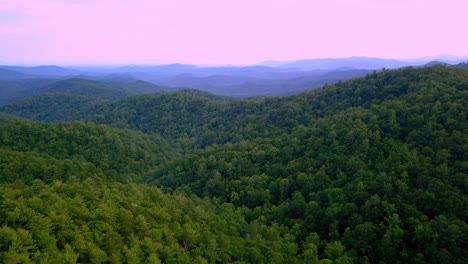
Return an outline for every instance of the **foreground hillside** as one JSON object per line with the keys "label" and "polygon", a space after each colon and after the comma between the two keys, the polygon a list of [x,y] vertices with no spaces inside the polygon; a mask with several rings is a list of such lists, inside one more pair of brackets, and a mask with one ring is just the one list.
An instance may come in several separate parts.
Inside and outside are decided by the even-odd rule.
{"label": "foreground hillside", "polygon": [[[0,245],[2,262],[23,262],[47,259],[51,262],[159,262],[338,263],[464,263],[468,261],[467,189],[468,157],[468,70],[436,66],[427,68],[384,71],[290,97],[249,100],[236,100],[193,91],[129,97],[113,102],[74,95],[43,95],[0,108],[8,114],[0,114],[0,167],[2,195],[0,210]],[[50,124],[18,119],[12,114],[56,124]]]}

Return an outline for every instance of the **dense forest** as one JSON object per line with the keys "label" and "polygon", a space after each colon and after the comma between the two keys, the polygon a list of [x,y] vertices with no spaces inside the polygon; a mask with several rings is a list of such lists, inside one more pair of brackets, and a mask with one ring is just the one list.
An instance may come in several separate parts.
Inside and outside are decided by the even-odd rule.
{"label": "dense forest", "polygon": [[387,70],[286,97],[235,99],[193,90],[129,96],[126,89],[119,86],[123,94],[112,94],[112,89],[93,91],[93,82],[87,82],[85,87],[71,86],[58,92],[48,85],[50,91],[0,107],[0,262],[9,263],[361,263],[468,263],[468,231],[468,69],[437,65],[432,67]]}

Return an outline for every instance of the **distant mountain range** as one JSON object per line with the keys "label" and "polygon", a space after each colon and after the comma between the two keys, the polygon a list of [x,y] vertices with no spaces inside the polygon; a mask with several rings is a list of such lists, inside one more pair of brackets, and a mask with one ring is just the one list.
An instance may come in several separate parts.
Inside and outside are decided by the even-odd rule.
{"label": "distant mountain range", "polygon": [[457,64],[463,62],[468,61],[468,56],[456,56],[448,55],[444,54],[444,55],[433,56],[429,57],[418,58],[403,60],[405,61],[412,64],[424,64],[431,61],[438,61],[443,62],[449,64]]}
{"label": "distant mountain range", "polygon": [[295,68],[303,70],[325,70],[348,69],[365,69],[372,70],[385,68],[390,69],[412,66],[420,66],[429,63],[433,61],[437,61],[448,64],[455,64],[468,61],[468,56],[461,57],[446,55],[441,55],[439,56],[402,60],[375,58],[362,57],[340,58],[307,59],[294,61],[267,61],[260,63],[260,65],[283,68]]}
{"label": "distant mountain range", "polygon": [[0,65],[0,70],[7,70],[15,72],[16,74],[20,73],[26,77],[40,76],[59,77],[74,75],[79,74],[79,71],[69,68],[65,68],[53,65],[45,66],[26,67],[24,66],[16,66]]}
{"label": "distant mountain range", "polygon": [[353,57],[346,59],[324,59],[302,60],[284,64],[278,67],[287,68],[298,68],[304,70],[319,70],[348,69],[368,69],[370,70],[386,68],[399,68],[403,67],[410,66],[410,64],[405,62],[394,60],[373,58],[357,57]]}
{"label": "distant mountain range", "polygon": [[363,76],[374,71],[379,71],[384,68],[391,69],[411,66],[420,67],[427,67],[439,64],[453,65],[459,67],[467,67],[463,62],[468,61],[468,57],[445,56],[404,60],[396,60],[376,58],[356,57],[348,58],[310,59],[286,62],[270,61],[257,65],[241,67],[230,66],[214,67],[202,67],[185,64],[153,65],[132,65],[117,67],[61,67],[53,65],[32,67],[0,65],[0,105],[6,104],[33,96],[43,94],[58,93],[85,96],[91,95],[100,99],[113,100],[137,94],[143,94],[186,89],[195,89],[220,95],[238,97],[279,96],[289,95],[341,81]]}

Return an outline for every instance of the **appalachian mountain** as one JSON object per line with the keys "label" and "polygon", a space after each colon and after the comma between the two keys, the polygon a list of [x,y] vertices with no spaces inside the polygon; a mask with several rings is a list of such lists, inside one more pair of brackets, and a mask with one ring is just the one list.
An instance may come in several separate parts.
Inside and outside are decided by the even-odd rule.
{"label": "appalachian mountain", "polygon": [[[33,67],[15,66],[0,66],[0,105],[9,103],[55,90],[64,91],[70,91],[76,82],[83,82],[83,86],[94,87],[93,89],[112,91],[111,94],[99,96],[105,99],[119,99],[131,94],[148,94],[163,91],[172,91],[186,89],[195,89],[219,95],[242,98],[272,96],[287,96],[296,94],[325,85],[358,77],[362,77],[375,70],[399,68],[410,66],[432,66],[431,62],[436,61],[449,65],[461,62],[467,58],[462,58],[441,56],[433,58],[424,58],[407,61],[392,60],[375,58],[357,57],[337,59],[319,59],[269,64],[276,66],[259,65],[249,66],[198,66],[183,64],[157,65],[135,65],[116,67],[90,67],[82,66],[78,67],[38,66]],[[42,85],[36,85],[38,79],[50,81]],[[29,83],[35,84],[35,90],[29,89]],[[47,87],[53,82],[58,82],[52,87]]]}
{"label": "appalachian mountain", "polygon": [[[112,98],[100,96],[104,91],[89,89],[94,82],[86,82],[81,93],[79,85],[63,92],[44,93],[0,107],[0,244],[1,262],[159,263],[464,263],[468,261],[467,189],[468,157],[468,70],[460,68],[436,65],[428,67],[366,72],[359,78],[329,84],[289,96],[245,99],[231,98],[193,90],[169,91]],[[116,90],[128,91],[122,81]],[[94,80],[106,87],[109,83],[102,80]]]}
{"label": "appalachian mountain", "polygon": [[78,73],[78,71],[53,65],[31,66],[33,67],[18,66],[0,65],[0,69],[12,71],[21,73],[29,77],[61,77],[74,75]]}

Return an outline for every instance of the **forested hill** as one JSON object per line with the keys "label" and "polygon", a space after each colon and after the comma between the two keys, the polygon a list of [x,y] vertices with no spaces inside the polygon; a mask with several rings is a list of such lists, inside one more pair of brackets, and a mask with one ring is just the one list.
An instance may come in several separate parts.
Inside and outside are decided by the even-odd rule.
{"label": "forested hill", "polygon": [[215,143],[237,142],[241,139],[248,139],[267,135],[288,133],[299,125],[307,126],[319,118],[357,107],[368,109],[385,101],[398,100],[411,94],[425,94],[425,90],[434,89],[436,85],[446,88],[450,87],[463,91],[467,87],[466,70],[438,66],[426,68],[416,69],[409,68],[401,70],[370,74],[364,77],[314,90],[296,96],[268,98],[259,100],[234,100],[201,92],[189,91],[151,95],[135,96],[111,103],[99,102],[94,99],[74,96],[44,95],[6,106],[0,107],[1,111],[40,121],[51,121],[56,122],[78,120],[84,120],[137,130],[147,133],[157,133],[171,140],[182,136],[191,138],[197,142],[200,148]]}
{"label": "forested hill", "polygon": [[468,62],[464,62],[460,63],[454,66],[457,67],[467,69],[468,69]]}
{"label": "forested hill", "polygon": [[[435,65],[434,67],[385,71],[292,96],[251,100],[235,100],[192,91],[128,97],[114,102],[78,95],[41,95],[0,108],[6,114],[0,114],[0,189],[0,258],[2,262],[67,262],[226,263],[468,263],[467,187],[468,171],[468,70]],[[31,118],[37,121],[17,120],[13,115]]]}

